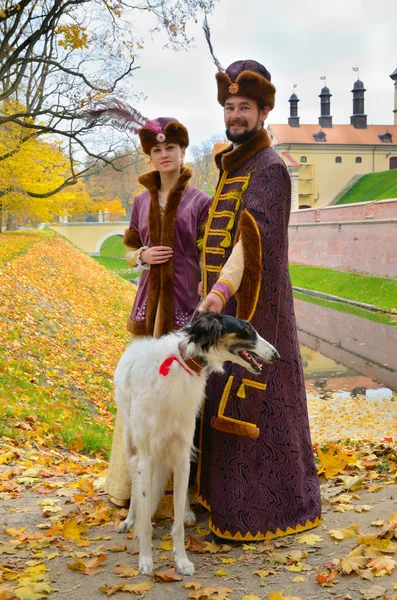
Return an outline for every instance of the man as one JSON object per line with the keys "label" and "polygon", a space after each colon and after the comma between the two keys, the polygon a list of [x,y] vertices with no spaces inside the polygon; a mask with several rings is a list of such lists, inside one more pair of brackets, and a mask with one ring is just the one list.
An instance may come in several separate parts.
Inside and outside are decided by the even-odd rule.
{"label": "man", "polygon": [[224,377],[217,375],[210,379],[200,427],[197,483],[199,500],[211,511],[210,528],[216,536],[233,540],[265,540],[312,528],[320,524],[321,509],[319,487],[310,436],[304,381],[294,313],[292,291],[288,268],[288,243],[287,238],[291,196],[290,178],[283,162],[270,146],[271,142],[263,124],[274,104],[275,89],[269,72],[261,64],[251,61],[236,61],[224,72],[217,72],[218,100],[223,107],[227,137],[233,144],[215,157],[220,175],[204,237],[203,260],[203,289],[205,298],[200,309],[230,314],[250,321],[262,336],[277,348],[282,358],[277,364],[263,367],[261,375],[252,376],[240,366],[228,364]]}

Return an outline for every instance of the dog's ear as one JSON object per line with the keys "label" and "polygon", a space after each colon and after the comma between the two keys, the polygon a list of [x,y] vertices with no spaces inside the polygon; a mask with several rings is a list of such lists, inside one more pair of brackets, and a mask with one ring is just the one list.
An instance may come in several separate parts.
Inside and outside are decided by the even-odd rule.
{"label": "dog's ear", "polygon": [[199,313],[198,317],[194,322],[183,328],[183,330],[187,333],[188,339],[188,343],[194,343],[200,350],[207,351],[212,346],[216,346],[218,341],[224,332],[224,327],[220,316],[210,311],[205,311],[207,312]]}

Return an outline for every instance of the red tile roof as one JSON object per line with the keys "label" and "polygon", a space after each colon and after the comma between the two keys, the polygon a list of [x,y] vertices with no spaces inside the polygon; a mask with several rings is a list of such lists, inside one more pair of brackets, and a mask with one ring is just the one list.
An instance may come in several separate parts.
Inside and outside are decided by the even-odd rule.
{"label": "red tile roof", "polygon": [[[365,129],[357,129],[352,125],[335,125],[331,128],[321,128],[319,124],[305,124],[298,127],[292,127],[287,124],[275,124],[268,127],[269,134],[273,134],[273,145],[282,144],[311,144],[320,146],[332,144],[365,145],[391,145],[386,143],[382,143],[378,136],[387,132],[392,135],[392,145],[397,145],[397,125],[370,125]],[[316,142],[313,135],[321,130],[326,134],[326,142]]]}

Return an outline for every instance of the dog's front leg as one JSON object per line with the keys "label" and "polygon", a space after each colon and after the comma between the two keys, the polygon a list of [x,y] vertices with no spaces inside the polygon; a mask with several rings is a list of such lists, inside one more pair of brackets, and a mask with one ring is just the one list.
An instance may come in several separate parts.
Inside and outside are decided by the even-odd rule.
{"label": "dog's front leg", "polygon": [[180,453],[181,459],[174,468],[174,523],[172,531],[173,543],[173,548],[175,559],[177,572],[186,575],[194,575],[194,564],[187,558],[184,542],[184,520],[190,467],[189,452],[189,448],[184,449],[182,448]]}
{"label": "dog's front leg", "polygon": [[152,525],[151,521],[152,491],[152,460],[150,456],[140,456],[137,470],[138,494],[141,496],[137,500],[139,503],[139,530],[138,532],[140,545],[139,560],[139,571],[143,574],[150,574],[153,570],[152,547]]}

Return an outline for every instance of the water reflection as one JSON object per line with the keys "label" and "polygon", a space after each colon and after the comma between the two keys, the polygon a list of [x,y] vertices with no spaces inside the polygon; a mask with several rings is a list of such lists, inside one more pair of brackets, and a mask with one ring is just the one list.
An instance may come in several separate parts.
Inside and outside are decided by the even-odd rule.
{"label": "water reflection", "polygon": [[345,307],[336,303],[330,303],[300,295],[295,299],[295,306],[301,350],[307,387],[312,389],[321,397],[325,398],[333,392],[340,392],[346,396],[365,395],[370,400],[391,398],[397,390],[397,325],[389,316],[368,314],[361,310],[359,315],[345,312]]}

